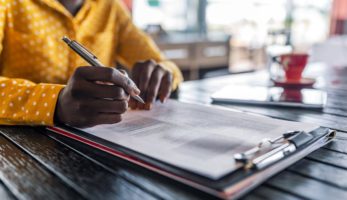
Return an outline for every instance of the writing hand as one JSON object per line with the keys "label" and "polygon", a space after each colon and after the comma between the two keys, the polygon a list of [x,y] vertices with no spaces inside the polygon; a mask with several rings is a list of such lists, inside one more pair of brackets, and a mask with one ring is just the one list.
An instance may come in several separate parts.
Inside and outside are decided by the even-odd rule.
{"label": "writing hand", "polygon": [[122,118],[122,114],[127,110],[128,106],[129,94],[138,95],[140,92],[134,84],[122,73],[112,68],[104,67],[78,67],[65,88],[60,92],[56,107],[55,118],[56,121],[77,127],[89,127],[101,124],[111,124],[120,122]]}

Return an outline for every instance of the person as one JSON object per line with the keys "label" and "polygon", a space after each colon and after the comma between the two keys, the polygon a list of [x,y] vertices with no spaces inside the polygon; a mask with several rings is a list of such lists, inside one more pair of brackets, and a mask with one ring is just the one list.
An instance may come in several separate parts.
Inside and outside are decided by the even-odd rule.
{"label": "person", "polygon": [[[52,126],[57,123],[63,123],[78,127],[88,127],[100,124],[111,124],[121,121],[122,114],[130,107],[134,109],[150,109],[157,98],[163,103],[169,96],[171,91],[177,88],[182,79],[179,69],[162,55],[152,40],[148,37],[133,24],[130,16],[122,2],[115,0],[0,0],[0,100],[0,125],[39,125]],[[98,56],[99,60],[107,66],[115,66],[116,61],[131,71],[131,76],[138,88],[131,86],[130,81],[119,71],[112,67],[91,67],[61,40],[65,35],[80,42]],[[139,94],[141,90],[140,96],[147,102],[143,105],[129,98],[129,94]],[[110,82],[114,85],[100,83]]]}

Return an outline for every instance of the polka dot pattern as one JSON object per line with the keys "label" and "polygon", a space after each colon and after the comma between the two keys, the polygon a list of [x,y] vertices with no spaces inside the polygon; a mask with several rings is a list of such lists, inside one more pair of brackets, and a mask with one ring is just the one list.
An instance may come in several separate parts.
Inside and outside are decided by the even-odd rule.
{"label": "polka dot pattern", "polygon": [[2,102],[0,105],[0,124],[5,124],[9,125],[16,124],[47,125],[53,125],[53,118],[57,99],[57,95],[64,86],[65,85],[47,84],[35,84],[32,82],[22,79],[12,79],[0,77],[0,85],[5,85],[5,87],[0,87],[0,94]]}
{"label": "polka dot pattern", "polygon": [[[165,60],[155,45],[144,33],[134,26],[128,13],[119,0],[85,0],[84,4],[76,16],[72,16],[57,0],[0,0],[0,42],[1,63],[0,68],[0,124],[14,124],[53,125],[54,111],[59,92],[77,67],[89,65],[60,40],[65,35],[77,40],[93,51],[106,66],[114,66],[116,60],[131,69],[134,63],[141,60],[153,59],[159,62]],[[172,63],[165,61],[162,65],[174,73],[174,82],[178,83],[182,78],[177,67]],[[12,35],[6,37],[6,33]],[[36,84],[38,83],[50,83],[48,84]]]}

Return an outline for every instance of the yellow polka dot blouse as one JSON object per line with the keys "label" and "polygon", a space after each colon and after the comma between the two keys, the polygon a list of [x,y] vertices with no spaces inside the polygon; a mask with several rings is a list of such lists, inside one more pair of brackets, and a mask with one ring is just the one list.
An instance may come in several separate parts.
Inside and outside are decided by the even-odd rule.
{"label": "yellow polka dot blouse", "polygon": [[57,0],[0,0],[0,101],[0,124],[13,125],[53,125],[54,112],[58,94],[77,66],[87,66],[88,64],[67,47],[60,39],[65,35],[77,40],[93,51],[103,63],[109,66],[114,66],[117,61],[130,69],[135,62],[150,59],[154,59],[174,74],[174,89],[182,79],[179,69],[173,63],[166,61],[152,41],[142,32],[134,26],[129,15],[123,5],[117,0],[87,0],[76,16],[72,16]]}

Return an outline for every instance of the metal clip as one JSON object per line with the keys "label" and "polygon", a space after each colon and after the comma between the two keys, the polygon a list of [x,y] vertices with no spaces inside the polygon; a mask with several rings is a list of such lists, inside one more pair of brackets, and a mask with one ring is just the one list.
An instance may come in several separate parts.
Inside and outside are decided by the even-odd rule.
{"label": "metal clip", "polygon": [[274,139],[272,139],[264,138],[258,145],[253,148],[246,151],[242,153],[238,153],[234,155],[234,157],[235,161],[245,163],[249,162],[249,160],[251,160],[256,157],[263,152],[266,152],[274,148],[274,145],[278,144],[282,144],[285,140],[293,136],[303,132],[304,131],[289,131],[285,133],[284,133],[280,136]]}

